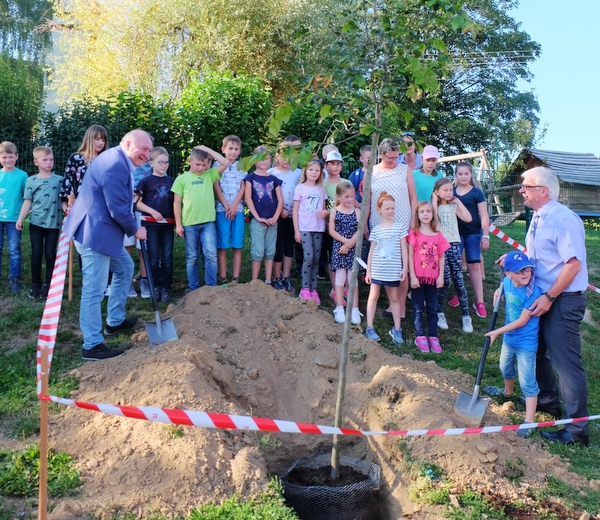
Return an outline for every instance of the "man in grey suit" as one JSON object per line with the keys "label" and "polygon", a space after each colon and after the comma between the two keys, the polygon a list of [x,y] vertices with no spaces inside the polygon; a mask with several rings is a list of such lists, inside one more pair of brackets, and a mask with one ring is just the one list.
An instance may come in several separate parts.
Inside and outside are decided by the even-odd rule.
{"label": "man in grey suit", "polygon": [[76,248],[81,257],[83,282],[80,306],[80,326],[83,333],[82,358],[87,361],[106,359],[122,355],[124,351],[108,349],[103,343],[101,306],[110,270],[113,274],[107,308],[108,314],[104,334],[110,335],[133,327],[138,318],[126,318],[125,306],[134,268],[133,261],[123,245],[124,235],[133,236],[141,240],[146,240],[146,228],[138,227],[133,212],[133,170],[147,162],[153,145],[151,136],[143,130],[133,130],[124,136],[119,146],[107,150],[94,159],[88,169],[77,198],[64,225],[65,234],[74,239]]}

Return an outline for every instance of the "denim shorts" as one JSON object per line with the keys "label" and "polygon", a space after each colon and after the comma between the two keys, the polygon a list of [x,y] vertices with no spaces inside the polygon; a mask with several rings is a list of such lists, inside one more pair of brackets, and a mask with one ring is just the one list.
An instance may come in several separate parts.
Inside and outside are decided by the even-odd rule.
{"label": "denim shorts", "polygon": [[399,287],[400,285],[400,281],[384,281],[373,279],[371,281],[372,285],[373,284],[390,287]]}
{"label": "denim shorts", "polygon": [[467,264],[474,263],[480,263],[482,233],[471,235],[461,235],[461,254],[464,249],[465,253]]}
{"label": "denim shorts", "polygon": [[525,397],[536,397],[539,393],[539,387],[536,378],[536,351],[528,351],[516,349],[504,342],[501,349],[499,365],[503,378],[509,380],[514,380],[518,373],[519,384],[522,392]]}
{"label": "denim shorts", "polygon": [[236,249],[242,249],[244,242],[245,217],[243,212],[237,212],[235,217],[232,221],[228,219],[225,212],[216,212],[216,219],[217,241],[217,249],[227,249],[231,248]]}

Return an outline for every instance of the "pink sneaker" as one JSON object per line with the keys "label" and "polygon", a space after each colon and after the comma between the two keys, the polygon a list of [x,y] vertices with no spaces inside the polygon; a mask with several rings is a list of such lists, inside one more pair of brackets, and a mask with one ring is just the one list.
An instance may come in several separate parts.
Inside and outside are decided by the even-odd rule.
{"label": "pink sneaker", "polygon": [[454,296],[454,297],[450,299],[449,304],[452,307],[457,307],[460,305],[460,301],[457,295]]}
{"label": "pink sneaker", "polygon": [[437,353],[442,353],[442,348],[440,344],[439,339],[436,337],[429,337],[429,345],[431,349],[432,352]]}
{"label": "pink sneaker", "polygon": [[481,318],[485,318],[487,317],[487,313],[484,302],[479,302],[477,303],[473,303],[473,307],[477,315]]}
{"label": "pink sneaker", "polygon": [[429,343],[426,336],[417,336],[415,340],[415,344],[421,352],[430,352]]}
{"label": "pink sneaker", "polygon": [[315,303],[318,305],[322,304],[319,296],[316,290],[311,290],[313,291],[310,291],[311,298],[314,299]]}
{"label": "pink sneaker", "polygon": [[307,300],[307,301],[312,299],[311,292],[309,288],[302,288],[299,295],[299,298],[303,300]]}

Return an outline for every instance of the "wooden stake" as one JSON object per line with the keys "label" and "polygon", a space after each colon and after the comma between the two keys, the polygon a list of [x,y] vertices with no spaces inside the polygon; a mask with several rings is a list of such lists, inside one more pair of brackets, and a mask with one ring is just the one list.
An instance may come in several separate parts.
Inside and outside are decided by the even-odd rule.
{"label": "wooden stake", "polygon": [[69,249],[68,270],[68,300],[70,301],[72,300],[73,282],[73,258],[74,242],[71,238]]}
{"label": "wooden stake", "polygon": [[[40,400],[40,458],[39,481],[39,491],[38,520],[46,520],[47,512],[47,489],[48,467],[48,400]],[[41,396],[48,396],[48,347],[44,344],[41,348]]]}

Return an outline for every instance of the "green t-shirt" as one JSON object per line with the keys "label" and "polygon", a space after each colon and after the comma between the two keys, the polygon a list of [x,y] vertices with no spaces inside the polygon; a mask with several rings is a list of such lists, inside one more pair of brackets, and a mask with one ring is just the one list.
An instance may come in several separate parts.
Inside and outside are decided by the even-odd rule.
{"label": "green t-shirt", "polygon": [[0,170],[0,222],[17,222],[23,201],[23,195],[27,179],[27,173],[17,168],[9,172],[4,172]]}
{"label": "green t-shirt", "polygon": [[213,188],[214,182],[220,178],[217,168],[211,168],[200,174],[196,174],[187,172],[177,177],[174,182],[171,191],[182,197],[182,225],[187,226],[212,222],[216,220],[215,201]]}
{"label": "green t-shirt", "polygon": [[60,192],[63,178],[53,173],[52,176],[47,178],[40,178],[36,175],[29,177],[26,182],[24,197],[25,200],[32,200],[32,207],[29,216],[30,223],[43,228],[50,229],[61,229],[63,214],[61,206]]}

